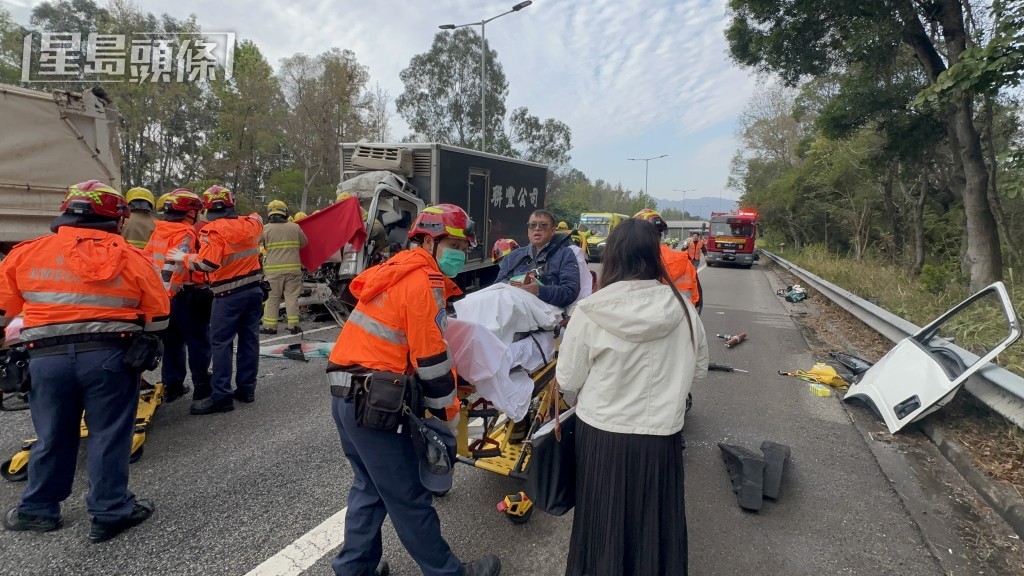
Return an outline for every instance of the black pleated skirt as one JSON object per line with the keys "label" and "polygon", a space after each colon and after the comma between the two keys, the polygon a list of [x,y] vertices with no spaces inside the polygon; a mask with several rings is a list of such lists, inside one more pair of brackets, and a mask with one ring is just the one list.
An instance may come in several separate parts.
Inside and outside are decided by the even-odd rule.
{"label": "black pleated skirt", "polygon": [[577,474],[575,512],[565,576],[685,576],[687,572],[687,534],[685,514],[683,453],[680,435],[659,436],[611,433],[597,429],[577,419],[576,430]]}

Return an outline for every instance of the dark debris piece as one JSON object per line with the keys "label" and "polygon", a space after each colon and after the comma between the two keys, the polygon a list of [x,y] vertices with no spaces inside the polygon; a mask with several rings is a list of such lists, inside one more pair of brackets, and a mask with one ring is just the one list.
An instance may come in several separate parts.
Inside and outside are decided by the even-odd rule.
{"label": "dark debris piece", "polygon": [[740,507],[746,510],[757,511],[761,509],[763,501],[763,484],[765,468],[765,460],[761,455],[743,447],[721,443],[717,444],[722,451],[723,459],[730,477],[733,489],[737,496]]}
{"label": "dark debris piece", "polygon": [[779,495],[785,462],[790,455],[791,451],[789,446],[766,440],[761,445],[761,449],[765,463],[763,478],[763,496],[776,501]]}

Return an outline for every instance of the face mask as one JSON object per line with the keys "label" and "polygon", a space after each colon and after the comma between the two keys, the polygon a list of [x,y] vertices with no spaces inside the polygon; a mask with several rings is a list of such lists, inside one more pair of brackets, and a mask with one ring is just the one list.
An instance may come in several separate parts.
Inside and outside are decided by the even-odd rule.
{"label": "face mask", "polygon": [[453,279],[457,274],[463,270],[466,260],[466,253],[460,250],[448,248],[443,248],[441,255],[437,260],[440,271],[446,276]]}

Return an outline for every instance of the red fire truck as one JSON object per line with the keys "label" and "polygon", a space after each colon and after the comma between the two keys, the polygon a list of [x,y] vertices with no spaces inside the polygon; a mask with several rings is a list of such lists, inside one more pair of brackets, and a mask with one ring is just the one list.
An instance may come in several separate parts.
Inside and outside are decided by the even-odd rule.
{"label": "red fire truck", "polygon": [[708,266],[726,263],[737,264],[745,268],[750,268],[756,259],[755,246],[755,241],[758,225],[758,216],[756,211],[748,209],[741,209],[736,212],[722,213],[712,213],[706,246],[707,250],[706,261]]}

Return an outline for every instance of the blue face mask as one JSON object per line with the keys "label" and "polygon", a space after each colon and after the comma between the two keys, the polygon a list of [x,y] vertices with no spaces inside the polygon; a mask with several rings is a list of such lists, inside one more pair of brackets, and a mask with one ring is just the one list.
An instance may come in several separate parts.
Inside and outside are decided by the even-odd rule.
{"label": "blue face mask", "polygon": [[460,250],[449,248],[443,248],[440,256],[437,260],[440,271],[446,276],[450,278],[454,278],[459,273],[463,270],[466,260],[466,253]]}

